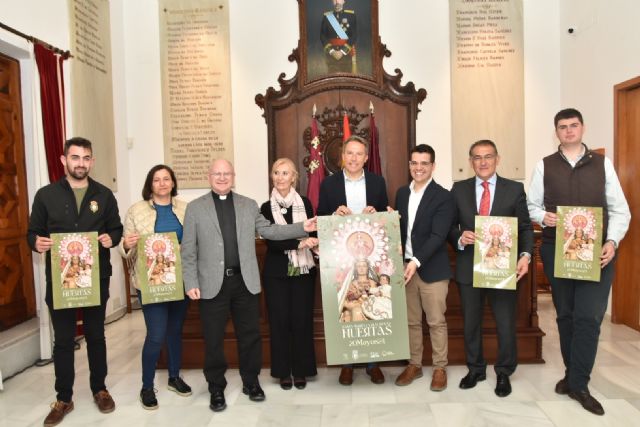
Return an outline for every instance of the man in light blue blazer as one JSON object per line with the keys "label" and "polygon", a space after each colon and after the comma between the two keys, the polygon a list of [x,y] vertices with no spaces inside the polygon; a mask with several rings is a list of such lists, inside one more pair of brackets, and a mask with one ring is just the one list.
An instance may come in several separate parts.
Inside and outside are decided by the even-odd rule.
{"label": "man in light blue blazer", "polygon": [[182,245],[182,260],[185,291],[192,300],[198,300],[205,347],[204,373],[211,395],[210,408],[217,412],[226,409],[224,390],[227,383],[224,375],[227,368],[223,344],[225,326],[230,313],[236,330],[243,391],[253,401],[261,401],[266,398],[258,380],[262,359],[259,326],[259,301],[260,285],[259,272],[255,249],[255,237],[257,233],[268,239],[279,240],[306,237],[308,231],[315,231],[315,218],[289,225],[273,225],[261,215],[257,203],[253,200],[231,191],[234,183],[235,172],[232,164],[221,159],[213,162],[209,169],[209,182],[213,191],[190,202],[186,209]]}

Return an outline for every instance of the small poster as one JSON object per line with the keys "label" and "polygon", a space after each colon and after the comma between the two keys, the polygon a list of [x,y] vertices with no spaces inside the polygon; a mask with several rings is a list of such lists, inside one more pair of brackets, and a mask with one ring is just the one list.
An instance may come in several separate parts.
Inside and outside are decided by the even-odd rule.
{"label": "small poster", "polygon": [[475,228],[476,242],[474,246],[474,258],[473,287],[513,290],[517,289],[516,273],[518,242],[518,235],[517,218],[513,217],[483,216],[475,216]]}
{"label": "small poster", "polygon": [[100,287],[99,264],[97,232],[85,232],[83,233],[54,233],[50,236],[53,241],[53,245],[51,249],[51,266],[53,301],[54,309],[60,309],[95,306],[100,305]]}
{"label": "small poster", "polygon": [[322,293],[327,361],[331,365],[409,359],[409,351],[405,291],[403,284],[403,264],[400,237],[398,212],[342,216],[323,216],[318,218],[318,228]]}
{"label": "small poster", "polygon": [[142,300],[142,304],[148,304],[180,300],[184,299],[184,286],[182,278],[180,251],[178,240],[175,232],[168,233],[157,233],[144,235],[139,239],[137,247],[137,271]]}
{"label": "small poster", "polygon": [[557,212],[556,241],[554,269],[554,277],[591,281],[599,281],[601,272],[600,263],[600,255],[602,251],[602,225],[603,214],[602,207],[557,206]]}

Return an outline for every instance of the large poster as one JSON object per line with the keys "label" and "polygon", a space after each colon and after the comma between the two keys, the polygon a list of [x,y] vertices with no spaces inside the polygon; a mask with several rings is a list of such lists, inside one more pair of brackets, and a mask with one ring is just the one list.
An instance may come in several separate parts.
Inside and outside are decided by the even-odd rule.
{"label": "large poster", "polygon": [[163,115],[164,145],[165,163],[171,165],[182,188],[209,188],[207,170],[211,160],[221,158],[233,162],[234,157],[232,135],[231,84],[229,40],[229,0],[159,0],[159,19]]}
{"label": "large poster", "polygon": [[99,264],[97,232],[86,232],[84,233],[56,233],[50,234],[54,244],[51,249],[51,263],[52,289],[54,309],[60,309],[81,307],[96,306],[100,304],[100,289]]}
{"label": "large poster", "polygon": [[601,207],[557,206],[556,244],[554,270],[555,277],[580,280],[599,281],[601,272],[600,261],[600,255],[602,251],[602,228],[603,212]]}
{"label": "large poster", "polygon": [[142,299],[142,304],[147,304],[179,300],[184,299],[184,286],[182,278],[180,248],[175,231],[170,233],[157,233],[140,236],[137,246],[137,264],[136,268]]}
{"label": "large poster", "polygon": [[327,363],[339,364],[409,359],[408,331],[405,292],[403,284],[403,266],[399,227],[399,217],[397,212],[360,215],[340,216],[324,216],[318,218],[318,235],[320,242],[320,263]]}
{"label": "large poster", "polygon": [[93,156],[98,159],[91,171],[91,177],[109,187],[113,192],[117,191],[117,181],[115,143],[113,92],[112,86],[113,78],[111,59],[110,4],[108,0],[70,0],[68,4],[70,21],[70,44],[73,57],[70,61],[71,69],[71,99],[73,136],[85,137],[92,142]]}
{"label": "large poster", "polygon": [[518,240],[517,218],[513,217],[483,216],[475,216],[475,231],[476,239],[474,247],[473,287],[515,290],[517,286],[516,275]]}
{"label": "large poster", "polygon": [[524,70],[523,15],[522,0],[449,0],[450,20],[451,99],[452,125],[452,171],[454,180],[461,180],[473,175],[468,159],[468,149],[473,142],[483,139],[493,140],[497,145],[501,158],[500,170],[502,175],[512,179],[525,179],[524,154]]}

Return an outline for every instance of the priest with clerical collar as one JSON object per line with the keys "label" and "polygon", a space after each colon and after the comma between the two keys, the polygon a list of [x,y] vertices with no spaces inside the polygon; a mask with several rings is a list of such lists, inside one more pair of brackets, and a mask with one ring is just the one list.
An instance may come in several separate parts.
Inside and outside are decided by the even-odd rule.
{"label": "priest with clerical collar", "polygon": [[206,194],[189,203],[185,215],[182,249],[183,276],[187,295],[193,300],[198,300],[205,344],[205,359],[204,374],[211,394],[210,408],[216,412],[226,409],[224,391],[227,384],[225,377],[227,365],[224,354],[224,335],[227,318],[231,314],[236,332],[243,391],[253,401],[263,401],[266,397],[258,381],[262,360],[259,321],[259,303],[260,283],[259,272],[255,249],[255,234],[274,240],[292,239],[306,237],[308,231],[315,231],[316,223],[315,218],[294,224],[280,225],[272,224],[260,214],[257,203],[253,200],[231,191],[234,184],[235,172],[232,164],[226,160],[219,159],[212,162],[208,172],[212,194]]}

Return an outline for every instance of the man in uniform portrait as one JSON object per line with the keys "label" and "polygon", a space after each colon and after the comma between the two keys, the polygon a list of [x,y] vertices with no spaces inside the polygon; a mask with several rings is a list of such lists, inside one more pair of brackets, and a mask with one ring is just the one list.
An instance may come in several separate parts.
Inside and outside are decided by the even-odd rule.
{"label": "man in uniform portrait", "polygon": [[333,9],[324,13],[321,24],[320,37],[323,48],[328,73],[357,73],[356,58],[357,26],[356,21],[356,16],[353,10],[344,9],[345,0],[332,0],[333,5]]}

